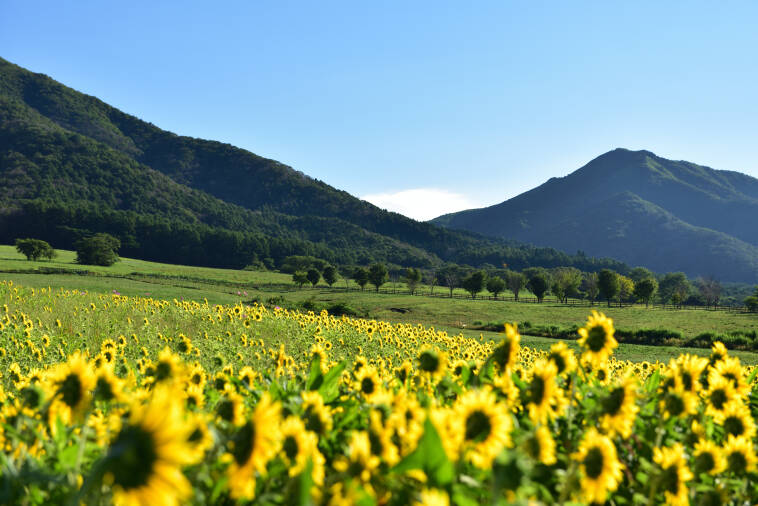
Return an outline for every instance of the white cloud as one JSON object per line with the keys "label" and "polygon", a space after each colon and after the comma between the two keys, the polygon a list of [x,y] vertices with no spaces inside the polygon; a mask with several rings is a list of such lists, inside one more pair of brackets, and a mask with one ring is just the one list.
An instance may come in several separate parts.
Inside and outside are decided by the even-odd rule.
{"label": "white cloud", "polygon": [[418,188],[389,192],[366,195],[361,198],[381,208],[396,212],[420,221],[428,220],[446,213],[454,212],[481,206],[471,200],[467,196],[442,189],[432,188]]}

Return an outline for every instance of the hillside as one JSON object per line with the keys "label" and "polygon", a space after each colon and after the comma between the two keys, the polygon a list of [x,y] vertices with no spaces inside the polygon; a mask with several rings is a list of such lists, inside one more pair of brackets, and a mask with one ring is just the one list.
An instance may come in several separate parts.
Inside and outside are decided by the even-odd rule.
{"label": "hillside", "polygon": [[611,256],[633,265],[642,265],[658,271],[683,271],[690,275],[713,275],[725,281],[758,282],[758,228],[754,225],[758,210],[758,180],[737,172],[716,170],[688,162],[667,160],[647,151],[616,149],[593,160],[578,170],[562,178],[553,178],[536,188],[495,206],[441,216],[431,222],[454,229],[462,229],[492,236],[509,238],[568,251],[581,250],[591,255]]}
{"label": "hillside", "polygon": [[567,255],[551,248],[537,248],[438,227],[385,211],[278,162],[223,143],[179,136],[122,112],[101,101],[67,87],[42,74],[35,74],[0,58],[0,241],[11,242],[17,237],[31,235],[51,241],[58,247],[70,247],[79,236],[104,231],[117,235],[123,244],[122,254],[158,261],[225,267],[241,267],[258,258],[275,265],[288,255],[313,255],[338,264],[365,264],[376,260],[406,266],[428,267],[446,261],[472,265],[509,263],[512,267],[572,265],[589,271],[608,266],[622,270],[626,267],[617,261]]}

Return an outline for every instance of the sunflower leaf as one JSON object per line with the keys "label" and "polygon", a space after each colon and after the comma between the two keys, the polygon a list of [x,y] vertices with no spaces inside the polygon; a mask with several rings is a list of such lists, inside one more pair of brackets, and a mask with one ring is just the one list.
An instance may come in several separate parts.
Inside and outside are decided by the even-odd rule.
{"label": "sunflower leaf", "polygon": [[342,373],[346,366],[346,361],[343,360],[331,369],[324,375],[322,384],[318,389],[319,394],[321,395],[325,403],[328,403],[336,399],[339,394],[339,382]]}
{"label": "sunflower leaf", "polygon": [[427,418],[424,425],[424,432],[419,441],[416,449],[393,468],[393,472],[401,473],[407,471],[417,469],[423,470],[432,485],[443,487],[450,485],[453,481],[454,471],[452,464],[445,453],[441,438],[431,421]]}
{"label": "sunflower leaf", "polygon": [[323,383],[324,378],[321,372],[321,359],[319,355],[315,354],[311,362],[309,375],[306,384],[306,389],[310,391],[318,390]]}

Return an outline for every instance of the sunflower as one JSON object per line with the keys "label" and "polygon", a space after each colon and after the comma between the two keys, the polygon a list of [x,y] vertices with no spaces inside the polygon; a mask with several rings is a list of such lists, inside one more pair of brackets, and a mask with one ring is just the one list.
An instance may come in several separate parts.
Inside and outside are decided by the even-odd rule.
{"label": "sunflower", "polygon": [[600,402],[602,413],[600,421],[602,429],[611,435],[618,434],[627,439],[631,434],[633,425],[639,408],[636,403],[637,395],[637,381],[634,376],[630,374],[626,374],[623,378],[620,383],[613,387],[608,393]]}
{"label": "sunflower", "polygon": [[401,384],[405,384],[408,378],[412,375],[413,369],[412,363],[408,360],[405,360],[402,364],[395,369],[395,377],[399,380]]}
{"label": "sunflower", "polygon": [[526,393],[526,404],[528,408],[530,418],[536,423],[546,423],[548,419],[558,416],[562,410],[565,400],[563,393],[556,383],[557,371],[556,365],[543,359],[539,359],[534,362],[531,371],[531,379],[529,382]]}
{"label": "sunflower", "polygon": [[745,399],[750,395],[751,388],[745,379],[739,358],[735,357],[726,357],[715,365],[711,370],[708,377],[709,384],[714,381],[716,376],[721,376],[729,380],[732,384],[736,393],[742,398]]}
{"label": "sunflower", "polygon": [[390,424],[385,424],[381,413],[376,410],[372,410],[369,417],[369,422],[368,432],[372,454],[379,456],[385,464],[391,467],[399,461],[399,452],[392,440],[393,433]]}
{"label": "sunflower", "polygon": [[419,353],[418,358],[418,370],[429,375],[429,377],[435,380],[439,380],[445,375],[447,364],[447,355],[443,352],[436,349],[426,348]]}
{"label": "sunflower", "polygon": [[755,471],[758,460],[751,439],[744,437],[736,437],[729,435],[724,446],[723,451],[724,457],[726,461],[728,470],[733,473],[738,474],[750,473]]}
{"label": "sunflower", "polygon": [[722,427],[726,436],[730,435],[736,437],[745,437],[751,440],[756,434],[756,427],[751,415],[750,408],[739,400],[732,400],[726,404],[723,411],[714,415],[714,422]]}
{"label": "sunflower", "polygon": [[235,426],[241,425],[244,421],[244,414],[245,408],[243,398],[238,394],[230,389],[229,388],[217,403],[216,406],[216,413],[219,418]]}
{"label": "sunflower", "polygon": [[181,503],[191,495],[191,485],[181,471],[182,466],[191,463],[192,455],[187,443],[188,430],[182,419],[181,409],[172,390],[165,387],[155,388],[149,402],[131,405],[129,419],[122,427],[111,444],[104,462],[106,470],[105,481],[113,489],[113,502],[117,505],[161,504],[169,505]]}
{"label": "sunflower", "polygon": [[428,506],[449,506],[450,502],[449,496],[444,490],[432,489],[426,488],[420,492],[418,501],[414,501],[413,505]]}
{"label": "sunflower", "polygon": [[91,399],[91,392],[95,385],[95,378],[91,366],[80,353],[76,352],[69,359],[67,363],[57,365],[55,369],[51,372],[48,389],[51,398],[54,398],[49,414],[53,431],[55,426],[54,420],[56,416],[60,416],[62,423],[67,424],[80,419],[89,406]]}
{"label": "sunflower", "polygon": [[176,355],[167,347],[160,352],[158,360],[154,365],[153,384],[163,383],[161,382],[169,383],[181,380],[184,373],[184,368],[181,359]]}
{"label": "sunflower", "polygon": [[563,342],[559,342],[551,346],[549,355],[548,356],[548,360],[556,364],[557,374],[569,374],[575,370],[577,366],[577,361],[574,352]]}
{"label": "sunflower", "polygon": [[203,391],[199,386],[191,385],[185,389],[186,402],[187,408],[191,410],[201,409],[204,406],[205,398]]}
{"label": "sunflower", "polygon": [[368,403],[372,403],[380,394],[382,389],[382,385],[376,369],[372,366],[364,366],[356,374],[355,388]]}
{"label": "sunflower", "polygon": [[739,399],[735,390],[732,382],[726,378],[718,374],[713,376],[712,381],[709,381],[708,391],[704,394],[707,401],[706,414],[713,417],[722,415],[726,406],[732,401],[738,401]]}
{"label": "sunflower", "polygon": [[394,432],[394,437],[398,442],[401,455],[406,455],[415,449],[420,438],[423,434],[423,430],[425,417],[425,412],[416,398],[407,394],[405,390],[400,390],[393,400],[393,410],[389,417],[388,424]]}
{"label": "sunflower", "polygon": [[726,466],[726,460],[722,451],[716,444],[708,440],[702,439],[694,446],[694,469],[696,473],[707,473],[715,476],[725,470]]}
{"label": "sunflower", "polygon": [[236,499],[253,499],[255,492],[255,473],[265,473],[268,461],[277,453],[279,444],[280,408],[278,404],[272,402],[265,392],[256,406],[251,418],[238,430],[230,443],[230,451],[227,455],[227,459],[232,461],[228,470],[230,491],[232,497]]}
{"label": "sunflower", "polygon": [[510,370],[514,367],[518,360],[518,356],[520,347],[520,341],[521,337],[517,330],[517,326],[505,323],[505,336],[499,345],[492,351],[491,359],[497,367],[500,374],[509,374]]}
{"label": "sunflower", "polygon": [[655,448],[653,455],[654,462],[660,466],[660,472],[657,479],[659,480],[659,487],[663,490],[665,498],[667,504],[676,505],[689,505],[687,482],[693,479],[694,476],[687,466],[686,459],[683,446],[678,442],[671,447]]}
{"label": "sunflower", "polygon": [[303,391],[301,394],[303,401],[302,407],[303,413],[302,417],[304,421],[306,429],[315,433],[320,436],[324,436],[330,432],[332,427],[332,418],[327,407],[324,404],[322,396],[317,392],[311,392]]}
{"label": "sunflower", "polygon": [[715,366],[719,362],[723,360],[728,357],[728,351],[723,343],[719,341],[713,343],[711,349],[711,353],[708,360],[710,366]]}
{"label": "sunflower", "polygon": [[549,430],[545,425],[540,425],[532,435],[527,438],[524,445],[527,454],[535,460],[545,465],[549,466],[555,464],[557,461],[555,452],[556,444]]}
{"label": "sunflower", "polygon": [[94,389],[94,395],[96,399],[107,401],[124,402],[125,398],[123,391],[123,381],[116,376],[113,371],[113,366],[109,364],[104,366],[97,370],[96,375],[96,381]]}
{"label": "sunflower", "polygon": [[594,367],[599,367],[606,362],[618,345],[618,343],[614,337],[613,319],[608,318],[603,314],[593,310],[585,327],[577,329],[580,336],[578,342],[585,350],[582,358]]}
{"label": "sunflower", "polygon": [[323,485],[324,475],[324,458],[318,450],[318,438],[314,433],[307,431],[301,419],[290,416],[283,421],[281,428],[281,439],[282,443],[281,450],[282,458],[288,468],[288,473],[291,478],[303,472],[309,460],[312,462],[312,478],[317,485]]}
{"label": "sunflower", "polygon": [[243,385],[249,389],[253,387],[256,379],[258,375],[250,366],[246,366],[241,369],[238,376]]}
{"label": "sunflower", "polygon": [[334,462],[334,467],[337,471],[344,472],[357,479],[364,484],[368,484],[374,471],[380,466],[380,458],[372,454],[370,440],[368,433],[364,431],[355,431],[352,435],[350,442],[347,449],[347,455],[339,458]]}
{"label": "sunflower", "polygon": [[586,432],[583,438],[578,451],[571,456],[579,464],[582,476],[581,481],[582,496],[586,502],[605,503],[608,493],[616,490],[622,478],[622,465],[618,459],[615,445],[609,437],[602,435],[593,427]]}
{"label": "sunflower", "polygon": [[491,392],[483,390],[466,392],[456,403],[453,409],[455,422],[458,426],[458,431],[463,434],[462,443],[466,457],[477,467],[481,469],[488,469],[499,452],[505,447],[510,445],[510,432],[512,424],[508,410],[498,404],[495,397]]}
{"label": "sunflower", "polygon": [[206,415],[202,414],[195,414],[190,418],[187,442],[191,455],[191,462],[197,463],[203,460],[208,449],[213,446],[214,439],[208,427],[208,421]]}
{"label": "sunflower", "polygon": [[703,372],[707,366],[707,360],[703,358],[688,354],[684,355],[680,355],[676,360],[672,360],[670,364],[671,373],[677,378],[677,383],[681,385],[682,390],[687,393],[694,395],[698,394],[701,384],[699,380]]}

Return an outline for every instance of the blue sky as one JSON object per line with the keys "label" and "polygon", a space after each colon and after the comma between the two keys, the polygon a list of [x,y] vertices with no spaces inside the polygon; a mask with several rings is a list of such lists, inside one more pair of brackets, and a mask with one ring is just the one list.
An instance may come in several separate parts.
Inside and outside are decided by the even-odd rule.
{"label": "blue sky", "polygon": [[278,160],[334,186],[424,220],[444,212],[498,203],[555,177],[565,175],[612,148],[648,149],[666,157],[758,175],[758,2],[299,2],[274,1],[206,2],[51,2],[4,0],[0,4],[0,56],[100,99],[175,133],[227,142]]}

